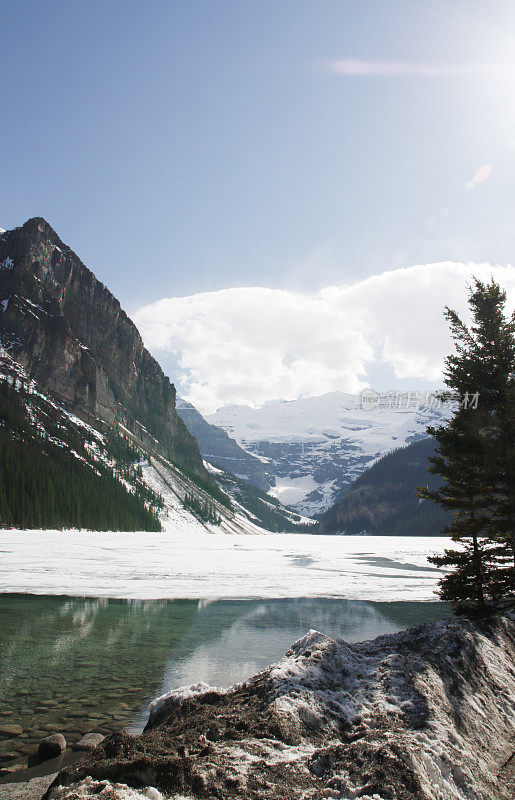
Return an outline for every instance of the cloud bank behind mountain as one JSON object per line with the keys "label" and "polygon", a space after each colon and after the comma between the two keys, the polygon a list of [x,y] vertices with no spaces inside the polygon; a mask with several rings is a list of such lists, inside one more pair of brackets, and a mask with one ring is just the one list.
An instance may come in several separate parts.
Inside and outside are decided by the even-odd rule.
{"label": "cloud bank behind mountain", "polygon": [[332,391],[357,392],[369,384],[376,368],[387,367],[395,378],[441,382],[444,357],[453,349],[442,310],[447,305],[458,310],[468,322],[467,289],[473,275],[487,281],[492,275],[508,291],[508,309],[512,311],[515,299],[515,267],[444,262],[388,271],[351,284],[330,286],[311,293],[259,287],[233,288],[181,297],[165,298],[136,310],[133,318],[151,352],[168,370],[180,393],[206,414],[227,403],[258,405],[277,398],[288,400]]}

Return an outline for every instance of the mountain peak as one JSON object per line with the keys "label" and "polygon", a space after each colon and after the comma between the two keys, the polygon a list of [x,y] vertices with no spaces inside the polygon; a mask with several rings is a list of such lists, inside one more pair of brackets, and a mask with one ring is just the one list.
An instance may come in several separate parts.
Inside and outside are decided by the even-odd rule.
{"label": "mountain peak", "polygon": [[21,228],[38,226],[41,229],[49,229],[55,233],[52,227],[43,217],[36,216],[28,219]]}
{"label": "mountain peak", "polygon": [[162,454],[208,480],[197,445],[176,413],[174,387],[145,348],[137,328],[121,308],[118,301],[60,238],[48,222],[42,217],[33,217],[19,227],[5,233],[0,239],[0,341],[14,359],[22,365],[28,375],[76,413],[99,417],[109,424],[121,424]]}
{"label": "mountain peak", "polygon": [[60,239],[52,226],[42,217],[31,217],[22,225],[8,230],[0,229],[0,234],[11,234],[22,231],[27,235],[35,235],[38,233]]}

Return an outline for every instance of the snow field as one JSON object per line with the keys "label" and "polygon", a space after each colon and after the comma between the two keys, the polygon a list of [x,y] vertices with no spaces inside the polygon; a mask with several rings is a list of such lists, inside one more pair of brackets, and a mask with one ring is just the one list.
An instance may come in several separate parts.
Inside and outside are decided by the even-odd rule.
{"label": "snow field", "polygon": [[161,533],[65,531],[24,531],[6,530],[1,532],[0,591],[144,599],[167,598],[240,598],[337,597],[366,600],[433,600],[440,572],[428,564],[427,555],[443,551],[448,541],[442,537],[352,537],[287,534],[242,535],[219,532],[214,525],[210,533],[178,504],[167,520],[167,529]]}

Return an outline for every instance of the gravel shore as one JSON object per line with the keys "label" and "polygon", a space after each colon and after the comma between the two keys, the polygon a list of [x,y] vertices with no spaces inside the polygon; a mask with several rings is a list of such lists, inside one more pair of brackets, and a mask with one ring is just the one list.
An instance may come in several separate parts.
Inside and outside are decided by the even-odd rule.
{"label": "gravel shore", "polygon": [[0,784],[0,800],[41,800],[42,796],[56,776],[56,773],[41,777],[37,777],[25,782]]}

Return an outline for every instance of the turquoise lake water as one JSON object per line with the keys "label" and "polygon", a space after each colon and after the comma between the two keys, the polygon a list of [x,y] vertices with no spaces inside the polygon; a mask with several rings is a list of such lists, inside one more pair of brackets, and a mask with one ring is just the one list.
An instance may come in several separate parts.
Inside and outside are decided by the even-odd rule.
{"label": "turquoise lake water", "polygon": [[377,602],[333,599],[229,600],[210,601],[188,600],[151,600],[139,601],[24,595],[0,595],[0,725],[12,724],[22,726],[21,735],[0,737],[0,767],[27,763],[42,738],[52,732],[62,732],[70,744],[91,730],[106,733],[121,728],[137,733],[144,725],[149,701],[170,688],[202,681],[212,685],[227,686],[246,678],[280,658],[292,643],[312,628],[353,643],[451,615],[447,605],[436,602]]}

